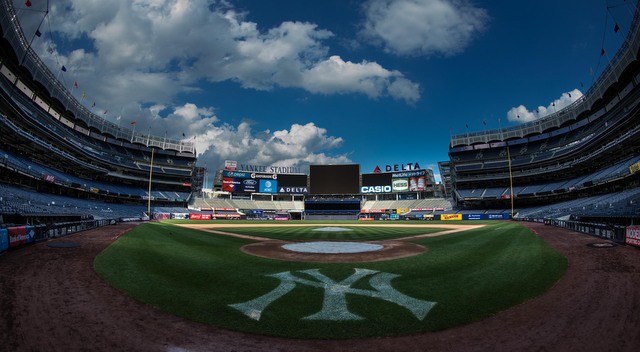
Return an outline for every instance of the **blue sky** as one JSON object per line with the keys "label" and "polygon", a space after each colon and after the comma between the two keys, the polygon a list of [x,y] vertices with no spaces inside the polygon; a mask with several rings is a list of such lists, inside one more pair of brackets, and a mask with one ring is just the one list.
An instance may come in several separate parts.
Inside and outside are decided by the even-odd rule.
{"label": "blue sky", "polygon": [[[56,0],[40,27],[43,35],[33,41],[33,48],[83,104],[108,120],[128,127],[135,120],[137,131],[195,140],[200,165],[213,169],[222,168],[225,159],[256,165],[298,166],[306,169],[309,164],[360,163],[362,173],[372,172],[376,166],[415,163],[438,172],[437,161],[448,160],[449,135],[496,128],[533,120],[567,105],[585,93],[625,39],[636,2],[623,0],[509,1],[445,0],[327,0],[323,1],[199,0]],[[32,36],[43,16],[46,1],[32,0],[29,8],[23,0],[13,0],[27,37]],[[614,32],[616,22],[621,30]]]}

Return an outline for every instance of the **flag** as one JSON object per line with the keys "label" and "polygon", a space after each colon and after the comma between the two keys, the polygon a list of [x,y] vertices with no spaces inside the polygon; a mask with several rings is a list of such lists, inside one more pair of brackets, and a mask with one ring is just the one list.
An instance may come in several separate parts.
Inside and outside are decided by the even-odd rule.
{"label": "flag", "polygon": [[619,25],[616,23],[614,27],[614,32],[615,32],[617,33],[620,29]]}
{"label": "flag", "polygon": [[108,110],[105,110],[103,113],[103,115],[106,115],[108,112]]}
{"label": "flag", "polygon": [[571,99],[571,94],[569,93],[568,94],[568,95]]}
{"label": "flag", "polygon": [[81,97],[83,99],[84,99],[86,95],[85,91],[83,91]]}
{"label": "flag", "polygon": [[96,106],[94,105],[96,105],[95,100],[92,105],[92,108]]}
{"label": "flag", "polygon": [[468,130],[469,126],[468,128],[468,124],[469,123],[465,124],[465,125]]}
{"label": "flag", "polygon": [[49,54],[53,54],[54,50],[53,48],[49,46],[47,49],[47,51]]}
{"label": "flag", "polygon": [[118,121],[122,120],[121,119],[121,116],[119,116],[115,119]]}
{"label": "flag", "polygon": [[132,125],[136,125],[137,122],[136,121],[132,121],[131,124]]}
{"label": "flag", "polygon": [[580,85],[583,89],[584,85],[582,81],[581,82],[580,80]]}
{"label": "flag", "polygon": [[482,122],[485,127],[486,125],[486,120],[482,119],[484,120]]}
{"label": "flag", "polygon": [[26,0],[25,2],[25,6],[27,7],[31,7],[32,5],[32,4],[30,0]]}
{"label": "flag", "polygon": [[182,133],[182,136],[185,137],[185,133]]}
{"label": "flag", "polygon": [[78,88],[78,84],[77,81],[74,81],[74,88]]}
{"label": "flag", "polygon": [[35,33],[35,34],[37,37],[41,37],[42,34],[39,30],[38,28]]}
{"label": "flag", "polygon": [[67,72],[67,70],[65,66],[63,65],[61,68],[61,69],[63,72]]}
{"label": "flag", "polygon": [[604,56],[606,53],[604,48],[602,48],[601,51],[601,56]]}

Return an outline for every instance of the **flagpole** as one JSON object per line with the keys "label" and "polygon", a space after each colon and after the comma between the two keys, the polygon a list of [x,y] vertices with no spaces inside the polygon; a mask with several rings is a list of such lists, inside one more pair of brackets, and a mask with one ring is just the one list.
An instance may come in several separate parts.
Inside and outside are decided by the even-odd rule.
{"label": "flagpole", "polygon": [[134,122],[136,121],[132,122],[133,126],[131,138],[130,142],[133,143],[133,142],[135,131],[136,123]]}
{"label": "flagpole", "polygon": [[151,205],[151,197],[152,177],[152,172],[153,168],[154,154],[155,148],[152,148],[151,158],[149,176],[148,196],[148,210],[147,214],[151,220],[150,203]]}
{"label": "flagpole", "polygon": [[510,194],[511,214],[511,219],[513,219],[514,215],[514,201],[513,186],[512,167],[510,153],[510,149],[508,143],[509,142],[504,139],[503,131],[501,125],[501,120],[500,118],[498,119],[501,138],[501,139],[505,144],[505,145],[507,152],[508,161],[509,179]]}

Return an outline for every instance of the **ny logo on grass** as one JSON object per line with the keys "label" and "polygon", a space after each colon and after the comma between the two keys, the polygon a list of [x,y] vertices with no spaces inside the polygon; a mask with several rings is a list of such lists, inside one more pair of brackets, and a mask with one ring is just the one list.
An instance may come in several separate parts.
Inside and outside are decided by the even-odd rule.
{"label": "ny logo on grass", "polygon": [[[260,320],[262,313],[269,305],[294,289],[298,284],[324,289],[324,297],[321,311],[303,318],[309,320],[331,320],[335,321],[350,320],[361,320],[365,318],[349,311],[347,305],[346,294],[351,294],[374,298],[394,303],[407,309],[419,320],[423,320],[436,303],[413,298],[401,293],[391,286],[391,280],[401,275],[356,268],[353,274],[339,283],[320,273],[319,269],[313,269],[300,271],[316,280],[311,280],[297,276],[290,271],[267,275],[280,280],[280,285],[270,292],[247,302],[228,305],[256,321]],[[373,290],[353,288],[352,285],[361,279],[370,276],[369,283]]]}

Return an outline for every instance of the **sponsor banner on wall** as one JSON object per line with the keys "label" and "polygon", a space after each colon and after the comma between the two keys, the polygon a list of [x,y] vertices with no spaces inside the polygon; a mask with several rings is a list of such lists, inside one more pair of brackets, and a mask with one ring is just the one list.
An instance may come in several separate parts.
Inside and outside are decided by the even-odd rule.
{"label": "sponsor banner on wall", "polygon": [[393,179],[392,182],[392,191],[395,192],[407,192],[409,189],[409,183],[408,179],[404,178],[400,179]]}
{"label": "sponsor banner on wall", "polygon": [[425,191],[426,189],[426,181],[425,176],[418,176],[416,177],[411,177],[408,179],[409,183],[409,191]]}
{"label": "sponsor banner on wall", "polygon": [[54,183],[55,183],[56,180],[55,176],[52,175],[44,174],[42,177],[43,180],[47,182]]}
{"label": "sponsor banner on wall", "polygon": [[408,171],[396,172],[392,173],[392,178],[406,178],[424,176],[426,175],[426,171],[424,169],[420,170],[416,170]]}
{"label": "sponsor banner on wall", "polygon": [[223,191],[228,192],[234,192],[238,191],[241,187],[241,183],[240,181],[235,179],[236,178],[230,178],[224,177],[223,179],[223,183],[222,187]]}
{"label": "sponsor banner on wall", "polygon": [[392,186],[388,185],[384,186],[376,185],[378,186],[362,186],[361,189],[361,193],[388,193],[392,192]]}
{"label": "sponsor banner on wall", "polygon": [[5,251],[8,250],[9,246],[8,232],[7,229],[0,229],[0,253]]}
{"label": "sponsor banner on wall", "polygon": [[241,182],[242,187],[240,189],[241,191],[250,193],[259,191],[258,190],[258,181],[254,179],[242,179]]}
{"label": "sponsor banner on wall", "polygon": [[192,213],[189,218],[192,220],[211,220],[211,214],[204,214]]}
{"label": "sponsor banner on wall", "polygon": [[504,213],[500,213],[502,214],[488,214],[487,217],[490,220],[507,220],[511,218],[510,214]]}
{"label": "sponsor banner on wall", "polygon": [[226,170],[235,171],[237,167],[237,161],[233,160],[225,160],[224,169]]}
{"label": "sponsor banner on wall", "polygon": [[292,187],[280,186],[277,193],[288,194],[307,194],[308,192],[308,188],[306,187]]}
{"label": "sponsor banner on wall", "polygon": [[223,177],[234,178],[251,178],[251,173],[247,172],[236,171],[224,170],[223,173]]}
{"label": "sponsor banner on wall", "polygon": [[217,213],[213,214],[206,214],[209,215],[210,217],[217,218],[240,218],[240,214],[234,213],[233,214],[229,213]]}
{"label": "sponsor banner on wall", "polygon": [[625,243],[628,245],[637,246],[635,247],[640,247],[640,227],[636,226],[627,226],[626,229]]}
{"label": "sponsor banner on wall", "polygon": [[277,180],[261,179],[259,181],[259,192],[262,193],[277,193],[278,190],[277,185]]}
{"label": "sponsor banner on wall", "polygon": [[35,235],[35,232],[32,226],[22,226],[20,227],[11,227],[7,228],[8,233],[9,247],[14,247],[25,244],[33,243]]}
{"label": "sponsor banner on wall", "polygon": [[440,216],[440,220],[450,221],[461,220],[462,220],[462,214],[441,214]]}
{"label": "sponsor banner on wall", "polygon": [[396,213],[402,215],[410,212],[409,208],[397,208],[396,211]]}
{"label": "sponsor banner on wall", "polygon": [[463,214],[463,220],[481,220],[486,219],[486,214]]}
{"label": "sponsor banner on wall", "polygon": [[384,213],[387,211],[384,209],[363,209],[362,208],[361,213]]}

